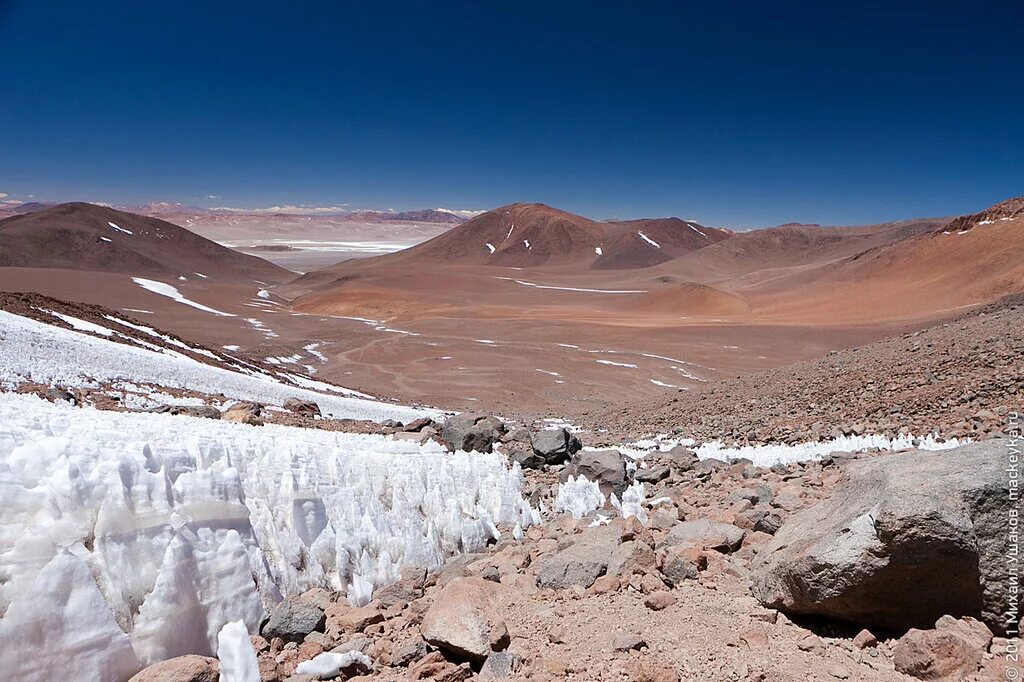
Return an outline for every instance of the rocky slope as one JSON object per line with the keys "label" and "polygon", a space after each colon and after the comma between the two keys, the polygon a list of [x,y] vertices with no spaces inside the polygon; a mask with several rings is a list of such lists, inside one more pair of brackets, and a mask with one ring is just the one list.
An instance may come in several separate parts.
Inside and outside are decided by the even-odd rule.
{"label": "rocky slope", "polygon": [[915,333],[829,354],[823,358],[679,392],[668,400],[600,414],[589,421],[594,428],[607,428],[614,434],[674,432],[701,440],[719,439],[744,443],[793,442],[826,438],[844,434],[878,433],[887,435],[936,432],[946,437],[981,437],[1002,431],[1008,414],[1024,393],[1024,297],[1014,296],[954,320]]}
{"label": "rocky slope", "polygon": [[[824,509],[843,514],[866,502],[841,495],[846,488],[870,485],[863,472],[891,470],[897,486],[914,486],[918,479],[907,470],[935,457],[962,471],[964,459],[980,458],[993,465],[1002,456],[998,444],[952,452],[846,456],[763,469],[744,462],[699,461],[683,448],[648,454],[633,473],[621,455],[606,459],[585,451],[573,455],[567,466],[599,471],[611,482],[646,481],[648,500],[632,510],[640,517],[623,518],[610,505],[595,512],[557,516],[527,530],[521,539],[501,539],[483,551],[455,557],[434,573],[403,569],[401,580],[376,593],[369,604],[353,607],[338,594],[318,587],[276,605],[252,641],[262,680],[295,682],[315,679],[310,673],[327,670],[321,680],[368,675],[381,680],[430,679],[631,680],[637,682],[678,682],[682,680],[893,680],[950,678],[981,681],[1005,674],[1008,641],[962,609],[978,614],[979,602],[943,603],[944,581],[955,581],[961,599],[969,599],[970,579],[935,570],[923,583],[891,583],[885,596],[863,592],[847,596],[847,604],[884,606],[891,623],[908,623],[919,615],[930,621],[917,630],[802,618],[792,613],[789,603],[767,608],[750,592],[773,573],[763,566],[796,529],[802,541],[843,538],[842,527],[801,529],[800,519]],[[955,514],[949,492],[969,489],[964,474],[937,483],[909,504],[882,485],[872,494],[904,509],[900,522],[926,527],[919,516],[939,504]],[[533,502],[557,506],[560,463],[528,470],[526,493]],[[917,550],[920,559],[940,558],[953,539],[933,536],[934,546]],[[994,530],[979,522],[960,531],[994,539]],[[932,598],[916,603],[904,591],[925,590]],[[870,585],[862,574],[838,585]],[[908,540],[894,539],[886,552]]]}

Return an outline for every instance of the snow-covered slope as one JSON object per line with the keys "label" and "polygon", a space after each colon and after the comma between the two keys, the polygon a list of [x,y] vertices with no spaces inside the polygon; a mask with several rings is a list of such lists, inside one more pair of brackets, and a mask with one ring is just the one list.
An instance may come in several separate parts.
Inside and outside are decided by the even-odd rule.
{"label": "snow-covered slope", "polygon": [[109,412],[49,403],[33,396],[0,394],[0,614],[0,668],[9,679],[122,679],[146,663],[190,652],[213,654],[218,631],[228,622],[240,620],[254,633],[271,602],[318,585],[345,591],[353,603],[368,602],[374,587],[395,579],[402,564],[436,566],[449,554],[480,549],[501,523],[527,525],[539,519],[520,494],[522,472],[500,454],[446,454],[437,446],[423,446],[383,437],[274,426],[255,427],[181,416]]}
{"label": "snow-covered slope", "polygon": [[[10,388],[25,381],[70,386],[128,383],[185,389],[212,394],[222,393],[230,398],[280,406],[291,396],[316,401],[325,416],[337,418],[410,421],[423,416],[437,417],[437,411],[388,404],[369,399],[356,392],[297,376],[309,388],[303,389],[278,382],[268,375],[247,369],[239,360],[230,364],[236,371],[202,363],[181,353],[149,343],[143,339],[135,340],[138,347],[47,324],[0,310],[0,387]],[[133,329],[112,321],[108,331],[122,336]],[[345,394],[329,395],[330,390]]]}

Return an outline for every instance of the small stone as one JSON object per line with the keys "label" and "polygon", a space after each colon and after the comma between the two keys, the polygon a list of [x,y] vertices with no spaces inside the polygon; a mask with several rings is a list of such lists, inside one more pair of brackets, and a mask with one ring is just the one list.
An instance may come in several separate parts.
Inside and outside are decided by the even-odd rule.
{"label": "small stone", "polygon": [[654,592],[648,596],[644,601],[645,606],[655,611],[659,611],[674,605],[677,601],[676,597],[667,591],[663,590]]}
{"label": "small stone", "polygon": [[617,576],[605,575],[597,578],[591,586],[585,591],[589,594],[596,595],[617,591],[620,587],[620,580]]}
{"label": "small stone", "polygon": [[331,606],[326,613],[327,619],[327,632],[333,635],[362,632],[370,625],[384,621],[384,615],[375,606],[366,606],[353,608],[345,604],[338,603]]}
{"label": "small stone", "polygon": [[838,665],[834,665],[829,667],[827,671],[829,675],[838,679],[842,679],[844,680],[850,678],[850,672],[845,668]]}
{"label": "small stone", "polygon": [[877,639],[868,629],[863,629],[853,638],[852,642],[855,648],[862,650],[871,647],[875,647],[878,643]]}
{"label": "small stone", "polygon": [[513,653],[505,651],[499,651],[490,654],[484,662],[479,672],[479,679],[505,679],[511,677],[519,668],[521,664],[521,658]]}
{"label": "small stone", "polygon": [[428,651],[426,642],[420,637],[417,636],[406,641],[401,644],[391,652],[390,659],[390,665],[398,667],[406,667],[426,656]]}
{"label": "small stone", "polygon": [[809,634],[797,642],[797,647],[801,650],[807,652],[816,652],[821,650],[823,646],[822,640],[817,635]]}
{"label": "small stone", "polygon": [[642,593],[649,594],[666,589],[665,583],[659,578],[656,575],[648,573],[643,575],[640,580],[640,589]]}
{"label": "small stone", "polygon": [[300,597],[290,597],[271,608],[269,618],[262,628],[262,636],[271,638],[280,637],[285,640],[298,642],[311,632],[324,629],[325,617],[324,611],[306,602]]}
{"label": "small stone", "polygon": [[644,657],[637,659],[632,659],[625,663],[624,675],[632,682],[679,682],[680,676],[668,663]]}
{"label": "small stone", "polygon": [[647,645],[642,637],[635,633],[617,633],[613,639],[612,648],[616,651],[623,651],[638,650]]}
{"label": "small stone", "polygon": [[217,659],[198,655],[185,655],[159,662],[144,669],[130,678],[129,682],[216,682],[219,678],[219,664]]}

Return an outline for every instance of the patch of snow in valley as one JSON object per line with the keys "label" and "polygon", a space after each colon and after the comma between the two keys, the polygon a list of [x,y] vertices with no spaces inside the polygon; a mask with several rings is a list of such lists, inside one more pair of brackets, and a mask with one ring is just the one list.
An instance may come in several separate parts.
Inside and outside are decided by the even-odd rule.
{"label": "patch of snow in valley", "polygon": [[112,241],[110,238],[101,236],[100,239],[105,242],[108,243],[112,243]]}
{"label": "patch of snow in valley", "polygon": [[108,225],[113,229],[122,233],[129,235],[133,235],[133,232],[127,229],[123,228],[112,222],[108,221]]}
{"label": "patch of snow in valley", "polygon": [[312,343],[303,347],[309,354],[317,359],[322,363],[328,363],[328,358],[324,354],[317,350],[321,344],[319,343]]}
{"label": "patch of snow in valley", "polygon": [[257,297],[269,300],[271,297],[270,292],[264,289],[262,289],[257,292]]}
{"label": "patch of snow in valley", "polygon": [[524,238],[523,242],[525,245],[527,249],[531,249],[531,246],[528,240]]}
{"label": "patch of snow in valley", "polygon": [[497,279],[511,281],[521,285],[541,289],[581,292],[593,293],[616,294],[634,294],[647,293],[647,290],[609,290],[585,288],[566,287],[538,284],[508,277],[496,276]]}
{"label": "patch of snow in valley", "polygon": [[648,380],[653,384],[662,387],[677,389],[680,387],[671,384],[665,383],[655,379]]}
{"label": "patch of snow in valley", "polygon": [[175,301],[219,316],[230,317],[235,317],[235,315],[214,309],[186,298],[182,295],[178,289],[168,284],[143,278],[133,277],[132,280],[139,286],[146,290],[156,294],[170,298]]}
{"label": "patch of snow in valley", "polygon": [[702,382],[706,382],[706,379],[699,377],[695,375],[691,372],[684,368],[672,365],[670,368],[680,373],[687,378],[695,381]]}
{"label": "patch of snow in valley", "polygon": [[491,254],[495,253],[496,250],[493,244],[489,243],[486,243],[485,247],[486,246]]}
{"label": "patch of snow in valley", "polygon": [[596,246],[598,247],[595,247],[595,253],[599,256],[603,255],[603,250],[600,246]]}
{"label": "patch of snow in valley", "polygon": [[240,350],[241,347],[238,345],[223,345],[222,348],[229,351],[234,352]]}
{"label": "patch of snow in valley", "polygon": [[647,236],[642,232],[638,231],[637,233],[639,237],[648,243],[656,248],[661,248],[659,244]]}
{"label": "patch of snow in valley", "polygon": [[527,526],[540,520],[521,494],[523,474],[501,454],[448,454],[437,444],[420,445],[376,435],[361,435],[270,425],[258,427],[180,416],[107,412],[50,403],[33,396],[0,394],[0,457],[4,470],[0,516],[0,612],[0,665],[9,679],[39,679],[40,666],[48,678],[125,680],[146,664],[187,653],[210,655],[218,650],[218,634],[227,624],[241,620],[245,633],[256,633],[269,607],[282,598],[318,586],[345,592],[352,604],[367,604],[376,589],[397,579],[403,564],[435,568],[454,553],[481,551],[490,539],[499,537],[496,524]]}
{"label": "patch of snow in valley", "polygon": [[253,328],[267,338],[277,338],[278,334],[257,318],[246,318],[246,322],[250,324]]}
{"label": "patch of snow in valley", "polygon": [[550,375],[550,376],[559,377],[561,376],[558,372],[541,369],[537,368],[536,371],[539,372]]}
{"label": "patch of snow in valley", "polygon": [[628,368],[637,368],[638,366],[634,364],[628,363],[621,363],[609,360],[602,360],[600,359],[595,361],[598,363],[613,366]]}

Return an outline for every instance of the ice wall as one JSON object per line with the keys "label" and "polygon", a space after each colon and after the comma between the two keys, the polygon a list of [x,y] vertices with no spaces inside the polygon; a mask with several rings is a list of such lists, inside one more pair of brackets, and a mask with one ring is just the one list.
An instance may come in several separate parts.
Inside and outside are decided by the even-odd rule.
{"label": "ice wall", "polygon": [[[521,494],[522,472],[499,454],[444,453],[440,448],[380,437],[276,426],[255,427],[181,416],[105,412],[48,403],[32,396],[0,394],[0,576],[0,670],[22,672],[14,679],[54,679],[73,661],[80,680],[84,662],[99,680],[124,679],[124,670],[185,653],[214,654],[218,632],[229,622],[239,621],[254,632],[268,604],[316,585],[346,591],[355,604],[368,601],[374,588],[397,578],[402,564],[436,567],[450,554],[481,549],[501,523],[526,526],[539,520]],[[43,662],[44,675],[28,671]]]}

